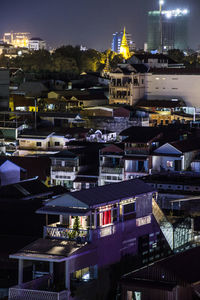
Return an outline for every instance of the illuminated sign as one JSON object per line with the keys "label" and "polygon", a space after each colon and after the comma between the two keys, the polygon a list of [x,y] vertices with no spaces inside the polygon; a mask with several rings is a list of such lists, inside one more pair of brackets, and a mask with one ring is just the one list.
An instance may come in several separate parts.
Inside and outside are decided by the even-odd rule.
{"label": "illuminated sign", "polygon": [[151,222],[151,215],[146,216],[141,218],[136,219],[136,226],[138,227],[152,223]]}

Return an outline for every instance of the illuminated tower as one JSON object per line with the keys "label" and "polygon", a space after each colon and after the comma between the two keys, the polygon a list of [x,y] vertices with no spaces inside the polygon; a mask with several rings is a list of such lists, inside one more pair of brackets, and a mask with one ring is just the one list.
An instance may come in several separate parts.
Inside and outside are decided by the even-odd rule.
{"label": "illuminated tower", "polygon": [[120,53],[124,58],[125,59],[131,58],[129,57],[131,56],[130,53],[129,48],[126,37],[125,29],[124,27],[124,31],[121,44],[120,49]]}

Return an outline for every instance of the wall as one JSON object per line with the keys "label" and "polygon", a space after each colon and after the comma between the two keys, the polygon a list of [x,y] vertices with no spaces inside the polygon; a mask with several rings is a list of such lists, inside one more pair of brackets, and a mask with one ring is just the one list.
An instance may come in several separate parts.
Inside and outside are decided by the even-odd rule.
{"label": "wall", "polygon": [[200,91],[200,75],[178,75],[158,74],[147,73],[145,76],[145,97],[150,100],[154,100],[158,99],[162,100],[167,99],[171,99],[175,98],[184,100],[188,106],[200,107],[200,95],[199,97]]}
{"label": "wall", "polygon": [[11,162],[9,161],[7,161],[1,165],[0,168],[0,178],[1,182],[0,185],[5,185],[15,183],[20,181],[20,167],[19,167]]}

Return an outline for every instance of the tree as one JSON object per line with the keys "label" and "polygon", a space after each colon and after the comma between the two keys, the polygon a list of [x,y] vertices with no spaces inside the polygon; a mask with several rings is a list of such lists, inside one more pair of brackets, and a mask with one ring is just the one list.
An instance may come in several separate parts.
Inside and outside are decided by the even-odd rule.
{"label": "tree", "polygon": [[176,62],[181,63],[183,63],[185,58],[185,56],[183,52],[184,51],[182,51],[178,49],[173,49],[168,51],[168,56]]}

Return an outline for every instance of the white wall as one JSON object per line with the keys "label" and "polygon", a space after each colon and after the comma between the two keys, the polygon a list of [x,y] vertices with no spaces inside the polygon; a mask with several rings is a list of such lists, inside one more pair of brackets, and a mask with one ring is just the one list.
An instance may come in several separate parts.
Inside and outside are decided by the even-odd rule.
{"label": "white wall", "polygon": [[200,107],[200,75],[170,75],[146,73],[145,76],[145,95],[149,100],[154,99],[158,99],[162,100],[167,99],[171,99],[175,98],[184,100],[188,106]]}

